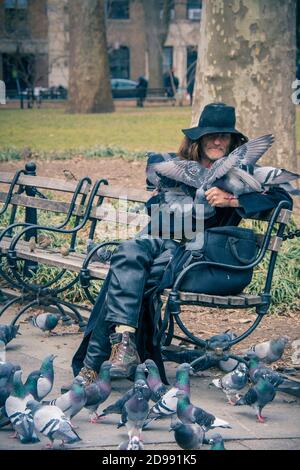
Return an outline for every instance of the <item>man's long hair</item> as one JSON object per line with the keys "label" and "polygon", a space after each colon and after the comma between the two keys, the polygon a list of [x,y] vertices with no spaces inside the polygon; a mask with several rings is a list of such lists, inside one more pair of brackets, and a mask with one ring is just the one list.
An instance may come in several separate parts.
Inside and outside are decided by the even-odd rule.
{"label": "man's long hair", "polygon": [[[188,160],[199,161],[201,160],[201,155],[202,151],[201,146],[201,138],[195,141],[190,139],[189,137],[185,136],[179,148],[178,153],[178,157],[182,159]],[[229,153],[244,143],[244,140],[237,134],[231,134],[231,143],[229,149]]]}

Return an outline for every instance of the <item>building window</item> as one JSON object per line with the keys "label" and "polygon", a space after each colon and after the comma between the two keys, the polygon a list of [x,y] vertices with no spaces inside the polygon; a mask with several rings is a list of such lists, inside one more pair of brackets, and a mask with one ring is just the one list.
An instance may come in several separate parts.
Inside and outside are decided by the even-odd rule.
{"label": "building window", "polygon": [[112,19],[129,19],[130,15],[129,14],[129,0],[107,0],[106,3],[106,12],[107,18]]}
{"label": "building window", "polygon": [[112,49],[109,53],[110,72],[111,78],[121,78],[130,79],[130,52],[128,47],[124,46],[121,46],[116,49]]}
{"label": "building window", "polygon": [[28,0],[5,0],[4,4],[5,10],[5,16],[4,20],[5,24],[5,30],[7,34],[11,34],[15,33],[19,36],[28,36],[28,14],[27,10],[28,4]]}
{"label": "building window", "polygon": [[169,47],[169,46],[163,48],[163,74],[169,73],[169,72],[173,67],[173,47]]}
{"label": "building window", "polygon": [[4,5],[5,9],[27,9],[28,7],[28,0],[5,0]]}
{"label": "building window", "polygon": [[202,1],[203,0],[188,0],[187,3],[187,17],[189,20],[196,21],[200,21],[201,17]]}

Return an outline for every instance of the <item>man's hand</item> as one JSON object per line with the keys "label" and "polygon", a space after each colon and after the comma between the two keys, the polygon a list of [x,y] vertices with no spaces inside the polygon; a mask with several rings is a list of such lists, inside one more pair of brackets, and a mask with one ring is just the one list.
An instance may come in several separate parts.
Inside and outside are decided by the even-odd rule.
{"label": "man's hand", "polygon": [[224,191],[216,187],[213,187],[208,190],[205,193],[206,198],[208,202],[211,206],[218,207],[239,207],[239,203],[237,198],[236,198],[230,193]]}

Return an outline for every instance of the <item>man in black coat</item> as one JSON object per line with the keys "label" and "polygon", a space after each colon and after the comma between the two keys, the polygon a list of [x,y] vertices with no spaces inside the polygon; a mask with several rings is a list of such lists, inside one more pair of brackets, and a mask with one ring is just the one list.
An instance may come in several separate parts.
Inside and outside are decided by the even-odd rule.
{"label": "man in black coat", "polygon": [[[108,359],[112,362],[111,375],[117,377],[130,377],[139,363],[149,357],[161,363],[159,348],[153,347],[153,338],[157,326],[154,321],[154,315],[156,294],[171,286],[176,275],[180,272],[183,244],[172,239],[165,239],[158,237],[140,237],[123,242],[112,256],[109,272],[100,292],[91,314],[82,343],[74,356],[72,364],[74,374],[80,374],[89,384],[95,379],[102,363]],[[199,120],[198,126],[183,130],[185,137],[177,154],[183,159],[198,160],[200,165],[209,168],[211,164],[248,140],[242,133],[235,129],[235,108],[220,103],[212,103],[204,108]],[[208,203],[215,208],[215,214],[204,221],[204,228],[238,225],[242,218],[269,211],[278,205],[281,200],[287,200],[292,207],[292,201],[288,193],[279,188],[263,194],[255,192],[241,195],[237,198],[217,187],[212,187],[205,193]],[[199,280],[200,292],[218,294],[221,285],[213,285],[210,278],[199,271]],[[229,284],[227,293],[221,295],[230,295],[233,287]],[[238,286],[233,289],[243,289],[244,285]]]}

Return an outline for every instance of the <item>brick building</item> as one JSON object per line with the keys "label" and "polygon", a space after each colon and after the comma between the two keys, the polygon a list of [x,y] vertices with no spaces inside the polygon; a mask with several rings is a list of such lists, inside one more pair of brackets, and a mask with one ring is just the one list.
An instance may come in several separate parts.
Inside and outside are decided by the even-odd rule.
{"label": "brick building", "polygon": [[[36,86],[48,87],[61,85],[67,87],[68,83],[68,0],[0,0],[0,79],[4,80],[8,89],[26,88],[30,81]],[[109,52],[111,76],[115,78],[124,78],[137,79],[141,74],[152,81],[149,65],[149,54],[154,52],[149,50],[146,32],[147,19],[144,10],[142,0],[107,0],[107,33]],[[173,67],[182,87],[186,87],[188,79],[193,75],[196,57],[201,13],[201,0],[173,0],[169,29],[163,48],[159,47],[159,40],[157,46],[157,51],[163,63],[164,72]],[[158,4],[162,4],[162,0],[157,0]]]}

